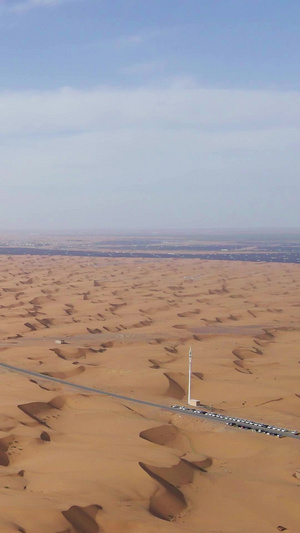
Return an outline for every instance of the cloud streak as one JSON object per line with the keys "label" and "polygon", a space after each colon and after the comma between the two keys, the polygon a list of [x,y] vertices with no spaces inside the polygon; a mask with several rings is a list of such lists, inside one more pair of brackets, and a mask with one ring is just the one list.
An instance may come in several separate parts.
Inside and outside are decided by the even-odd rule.
{"label": "cloud streak", "polygon": [[100,87],[89,90],[79,90],[68,87],[51,91],[0,92],[0,134],[23,134],[73,131],[110,130],[136,127],[180,130],[203,131],[211,135],[236,130],[253,132],[255,142],[255,135],[262,130],[274,130],[300,128],[300,93],[295,91],[254,91],[207,89],[176,82],[166,87],[144,87],[137,89],[118,89],[107,87]]}
{"label": "cloud streak", "polygon": [[[23,217],[23,224],[32,227],[35,212],[39,221],[43,213],[55,212],[55,224],[64,224],[68,212],[68,227],[94,227],[98,225],[132,227],[181,227],[210,226],[297,225],[300,196],[298,181],[300,162],[298,151],[300,140],[300,94],[296,92],[211,90],[187,83],[183,80],[161,87],[144,87],[130,90],[99,87],[89,90],[77,90],[69,87],[53,91],[15,92],[0,93],[0,132],[1,190]],[[20,194],[27,200],[20,208]],[[0,218],[0,222],[5,220],[5,209]]]}
{"label": "cloud streak", "polygon": [[53,7],[68,3],[71,1],[76,1],[74,0],[25,0],[27,1],[18,2],[13,5],[9,5],[8,8],[10,12],[19,13],[21,13],[29,11],[35,9],[49,7]]}

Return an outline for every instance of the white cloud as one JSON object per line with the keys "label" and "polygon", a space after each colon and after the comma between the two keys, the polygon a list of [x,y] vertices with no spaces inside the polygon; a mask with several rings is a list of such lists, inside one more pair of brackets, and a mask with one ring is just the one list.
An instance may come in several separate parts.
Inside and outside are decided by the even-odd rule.
{"label": "white cloud", "polygon": [[46,7],[50,7],[59,5],[67,3],[75,0],[23,0],[25,1],[21,1],[9,6],[9,10],[13,12],[19,13],[28,11],[33,9]]}
{"label": "white cloud", "polygon": [[169,86],[133,89],[118,89],[107,87],[100,87],[90,90],[79,90],[68,87],[53,91],[43,91],[5,92],[0,93],[0,134],[28,134],[37,133],[41,134],[58,133],[74,130],[79,131],[109,131],[126,128],[139,127],[149,129],[201,131],[212,137],[223,132],[235,130],[253,132],[253,142],[261,130],[276,130],[298,128],[300,123],[300,92],[254,91],[206,89],[195,86],[187,86],[181,83],[175,83]]}
{"label": "white cloud", "polygon": [[[0,93],[0,174],[1,191],[12,197],[23,194],[27,200],[21,209],[30,209],[30,221],[36,208],[41,215],[53,208],[57,213],[55,220],[64,220],[70,203],[73,213],[80,213],[80,205],[89,220],[106,221],[108,226],[113,226],[113,211],[122,225],[129,225],[130,219],[144,227],[151,225],[151,215],[160,226],[168,222],[169,226],[176,227],[185,204],[185,227],[190,227],[203,217],[219,226],[227,212],[228,225],[241,224],[248,225],[253,216],[252,209],[256,209],[255,220],[265,225],[267,220],[284,220],[291,225],[298,218],[300,159],[298,153],[300,138],[300,94],[296,92],[211,90],[182,82],[163,87],[144,87],[134,90],[99,87],[92,90],[79,90],[68,88],[53,91]],[[76,226],[77,216],[69,219],[69,227]],[[270,206],[265,211],[266,197]],[[287,204],[280,207],[283,197]],[[286,190],[292,191],[288,200]]]}
{"label": "white cloud", "polygon": [[155,60],[157,61],[151,61],[136,63],[127,66],[120,69],[119,73],[120,72],[127,75],[127,74],[131,75],[134,74],[141,75],[157,73],[161,73],[162,72],[165,65],[164,61],[160,60]]}
{"label": "white cloud", "polygon": [[144,29],[143,31],[131,34],[123,35],[106,39],[104,38],[98,41],[91,42],[85,45],[86,49],[93,48],[101,48],[108,46],[117,49],[132,48],[139,47],[142,45],[146,45],[152,42],[156,42],[160,39],[170,38],[171,37],[175,38],[177,33],[190,29],[188,25],[181,25],[179,26],[164,27],[156,28]]}

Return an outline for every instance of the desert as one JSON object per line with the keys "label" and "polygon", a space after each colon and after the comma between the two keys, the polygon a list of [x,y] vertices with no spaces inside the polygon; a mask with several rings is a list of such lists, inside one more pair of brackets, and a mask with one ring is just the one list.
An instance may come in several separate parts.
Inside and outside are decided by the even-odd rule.
{"label": "desert", "polygon": [[[0,362],[77,384],[167,406],[187,402],[188,350],[193,349],[192,395],[203,404],[219,412],[300,430],[299,407],[300,274],[298,265],[277,263],[169,258],[142,258],[22,256],[0,255]],[[298,532],[300,526],[299,503],[300,456],[299,441],[288,438],[278,439],[196,418],[78,389],[0,368],[1,399],[0,416],[0,530],[4,532],[47,533],[152,533],[156,532],[247,533]]]}
{"label": "desert", "polygon": [[279,0],[0,0],[1,43],[0,137],[0,533],[300,533],[300,160],[299,153],[300,111],[299,65],[300,37],[300,2]]}

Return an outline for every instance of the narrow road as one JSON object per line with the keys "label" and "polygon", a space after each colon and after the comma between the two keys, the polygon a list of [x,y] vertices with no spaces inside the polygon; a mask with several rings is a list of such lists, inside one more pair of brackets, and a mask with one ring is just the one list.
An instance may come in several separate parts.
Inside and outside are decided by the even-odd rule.
{"label": "narrow road", "polygon": [[[226,423],[224,420],[216,418],[208,418],[208,412],[205,414],[196,413],[191,410],[182,410],[177,408],[159,404],[143,400],[137,399],[114,393],[78,384],[43,374],[4,363],[0,363],[0,367],[8,371],[15,372],[39,379],[53,382],[82,391],[106,396],[119,399],[126,402],[130,402],[138,404],[161,409],[186,416],[193,416],[199,418],[208,419],[211,421],[222,423]],[[293,434],[290,430],[283,436],[293,438],[300,439],[300,435]],[[267,430],[263,429],[262,428],[261,433],[267,433]],[[236,427],[245,427],[245,424],[241,425],[237,425]],[[248,428],[252,430],[252,427]]]}

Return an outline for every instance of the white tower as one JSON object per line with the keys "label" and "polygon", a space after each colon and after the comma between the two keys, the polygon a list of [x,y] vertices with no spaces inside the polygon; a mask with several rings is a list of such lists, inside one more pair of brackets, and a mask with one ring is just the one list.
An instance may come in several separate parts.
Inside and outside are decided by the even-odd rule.
{"label": "white tower", "polygon": [[188,382],[188,404],[191,405],[196,406],[200,405],[200,402],[198,400],[192,399],[191,398],[191,386],[192,368],[192,350],[190,346],[189,353],[189,363]]}
{"label": "white tower", "polygon": [[188,381],[188,403],[190,406],[191,400],[191,383],[192,365],[192,350],[190,346],[189,353],[189,364]]}

